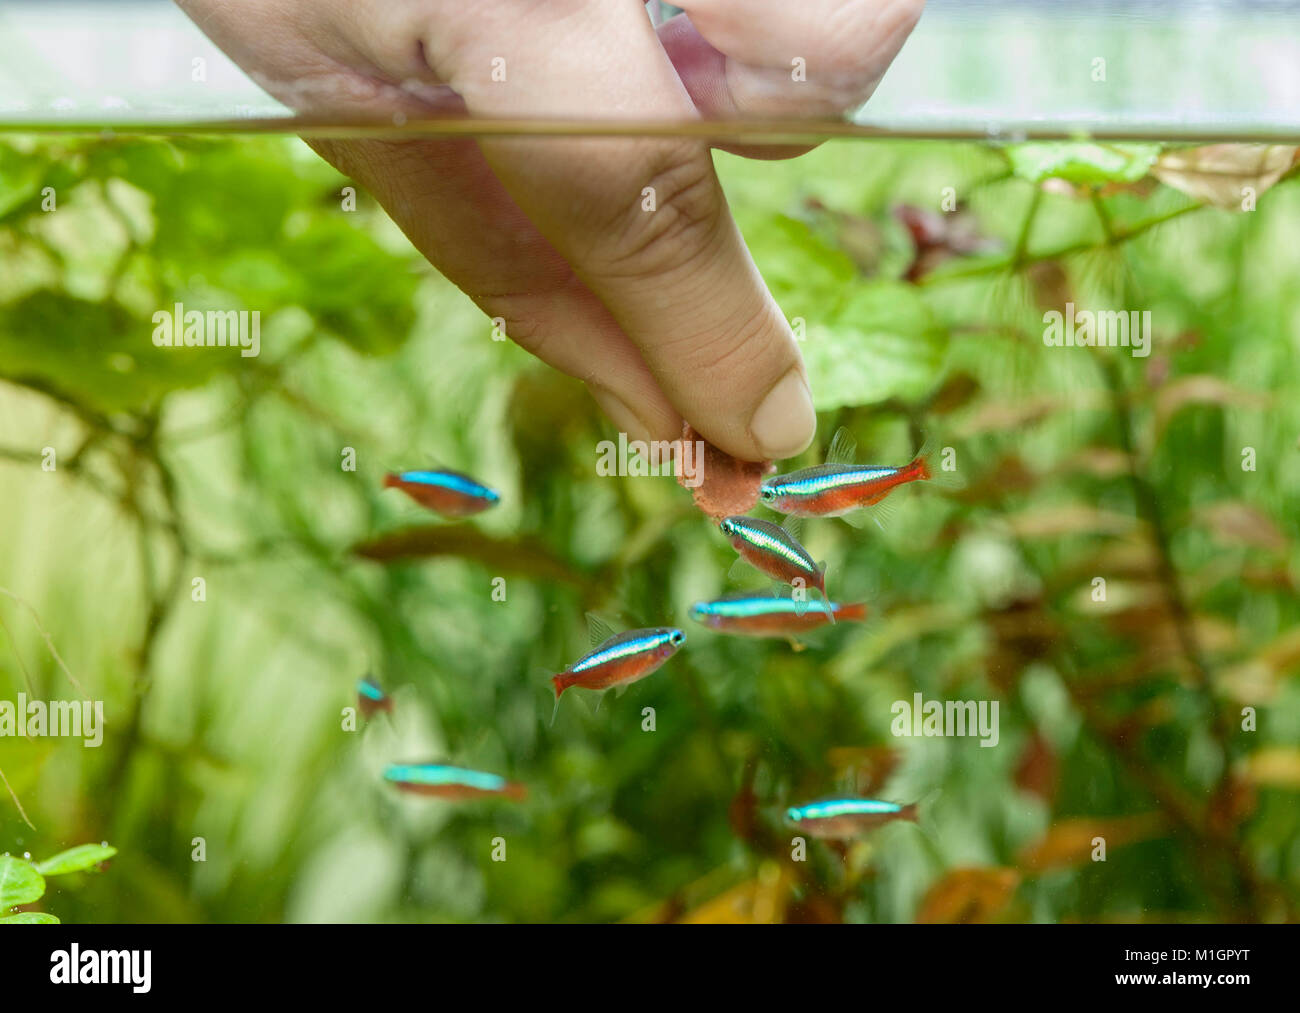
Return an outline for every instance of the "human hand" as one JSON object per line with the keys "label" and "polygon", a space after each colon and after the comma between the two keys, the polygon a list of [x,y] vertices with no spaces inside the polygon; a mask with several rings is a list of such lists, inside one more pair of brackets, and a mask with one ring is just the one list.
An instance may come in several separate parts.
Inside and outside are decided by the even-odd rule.
{"label": "human hand", "polygon": [[[726,206],[707,142],[691,138],[314,140],[315,150],[374,195],[421,252],[491,317],[504,319],[506,335],[546,362],[584,381],[610,420],[637,439],[679,439],[684,418],[717,447],[748,461],[791,457],[810,443],[817,425],[802,361],[787,322],[764,285]],[[640,0],[176,0],[195,22],[263,87],[298,112],[309,115],[419,118],[455,111],[490,117],[650,120],[838,114],[866,100],[920,15],[921,0],[677,0],[687,12],[654,29]],[[645,187],[654,188],[654,211],[642,210]],[[772,158],[772,149],[740,149],[739,153]],[[805,80],[791,73],[796,58],[805,62]]]}

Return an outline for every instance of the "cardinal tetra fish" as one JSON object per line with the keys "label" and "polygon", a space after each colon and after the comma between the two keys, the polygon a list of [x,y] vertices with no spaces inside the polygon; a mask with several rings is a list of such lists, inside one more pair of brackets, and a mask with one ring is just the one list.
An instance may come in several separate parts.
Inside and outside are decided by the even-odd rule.
{"label": "cardinal tetra fish", "polygon": [[398,488],[422,506],[449,518],[465,518],[479,513],[498,503],[501,498],[496,491],[461,473],[442,469],[436,470],[417,470],[386,474],[383,482],[384,488]]}
{"label": "cardinal tetra fish", "polygon": [[720,529],[743,559],[765,574],[782,583],[798,587],[815,587],[825,598],[825,566],[819,566],[789,530],[765,520],[743,516],[731,516],[720,522]]}
{"label": "cardinal tetra fish", "polygon": [[392,712],[392,700],[372,675],[366,675],[357,683],[358,706],[364,718],[369,719],[378,711]]}
{"label": "cardinal tetra fish", "polygon": [[819,838],[842,839],[857,837],[894,820],[917,821],[917,804],[902,805],[898,803],[858,798],[834,798],[787,809],[786,817],[789,822],[811,836]]}
{"label": "cardinal tetra fish", "polygon": [[721,633],[762,637],[791,638],[839,621],[864,621],[867,615],[867,606],[863,603],[841,603],[816,599],[805,602],[753,592],[741,592],[708,601],[698,602],[691,608],[691,618]]}
{"label": "cardinal tetra fish", "polygon": [[879,504],[894,489],[915,481],[934,481],[946,487],[959,487],[961,483],[954,473],[936,473],[930,464],[935,444],[929,439],[908,464],[900,466],[863,465],[853,461],[856,450],[852,437],[843,428],[836,433],[825,464],[771,477],[763,482],[760,492],[762,504],[781,513],[801,517],[846,517],[861,509]]}
{"label": "cardinal tetra fish", "polygon": [[518,801],[526,798],[527,790],[525,786],[493,774],[438,764],[392,764],[385,769],[383,778],[405,792],[451,800],[468,800],[489,797],[503,797]]}
{"label": "cardinal tetra fish", "polygon": [[610,637],[563,672],[552,677],[556,700],[567,688],[574,687],[598,690],[629,684],[652,674],[679,650],[685,641],[685,632],[676,628],[655,628],[629,631]]}

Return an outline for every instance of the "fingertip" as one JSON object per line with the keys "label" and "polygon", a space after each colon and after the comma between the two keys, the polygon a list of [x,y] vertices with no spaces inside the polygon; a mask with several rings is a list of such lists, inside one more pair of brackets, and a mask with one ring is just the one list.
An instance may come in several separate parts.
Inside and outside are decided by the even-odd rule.
{"label": "fingertip", "polygon": [[789,369],[773,386],[758,405],[750,420],[749,432],[761,456],[773,460],[787,459],[801,453],[811,442],[816,432],[816,417],[810,391],[802,371],[797,366]]}

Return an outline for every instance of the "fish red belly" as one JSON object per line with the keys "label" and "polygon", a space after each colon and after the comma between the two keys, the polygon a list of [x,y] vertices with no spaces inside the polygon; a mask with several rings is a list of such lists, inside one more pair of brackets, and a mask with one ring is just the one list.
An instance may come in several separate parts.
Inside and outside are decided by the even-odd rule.
{"label": "fish red belly", "polygon": [[607,662],[578,673],[565,673],[558,677],[561,690],[571,687],[600,690],[634,682],[651,674],[667,660],[668,654],[656,651]]}
{"label": "fish red belly", "polygon": [[743,539],[733,539],[733,545],[737,551],[745,560],[765,574],[783,583],[792,584],[797,580],[814,587],[821,587],[821,574],[810,573],[780,556],[760,550]]}
{"label": "fish red belly", "polygon": [[479,497],[466,496],[453,490],[429,484],[399,481],[394,484],[419,504],[440,514],[450,517],[467,517],[482,512],[492,505],[490,501]]}
{"label": "fish red belly", "polygon": [[504,790],[498,791],[488,790],[465,785],[449,784],[438,785],[399,781],[394,783],[397,788],[407,793],[453,801],[462,801],[490,797],[499,797],[504,796],[521,800],[527,795],[524,785],[509,782]]}
{"label": "fish red belly", "polygon": [[811,516],[832,516],[871,506],[879,502],[893,489],[909,479],[892,476],[885,478],[838,487],[813,496],[800,499],[789,512]]}
{"label": "fish red belly", "polygon": [[764,636],[783,636],[809,631],[828,624],[830,619],[819,609],[810,608],[801,616],[795,613],[742,617],[717,617],[719,621],[713,624],[715,628],[728,632]]}

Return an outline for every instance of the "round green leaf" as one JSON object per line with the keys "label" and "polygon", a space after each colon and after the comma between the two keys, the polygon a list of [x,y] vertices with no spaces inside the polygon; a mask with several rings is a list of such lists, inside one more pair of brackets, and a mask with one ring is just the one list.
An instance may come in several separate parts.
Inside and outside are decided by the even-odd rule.
{"label": "round green leaf", "polygon": [[34,913],[22,913],[6,917],[0,917],[0,924],[59,924],[59,918],[49,914],[32,912]]}
{"label": "round green leaf", "polygon": [[806,339],[801,343],[816,408],[823,410],[874,403],[892,397],[915,399],[930,389],[942,368],[947,352],[947,337],[914,287],[896,281],[863,283],[828,321],[809,320]]}
{"label": "round green leaf", "polygon": [[40,874],[29,862],[9,856],[0,856],[0,912],[16,906],[32,903],[40,899],[45,891],[45,882]]}
{"label": "round green leaf", "polygon": [[1097,184],[1111,182],[1136,182],[1144,177],[1161,152],[1161,145],[1152,143],[1125,143],[1103,144],[1083,142],[1032,142],[1009,146],[1007,151],[1013,170],[1017,175],[1036,183],[1049,178],[1058,178],[1074,184]]}
{"label": "round green leaf", "polygon": [[117,849],[108,845],[84,844],[64,851],[38,864],[35,869],[44,876],[56,876],[90,869],[102,862],[107,861],[117,854]]}

